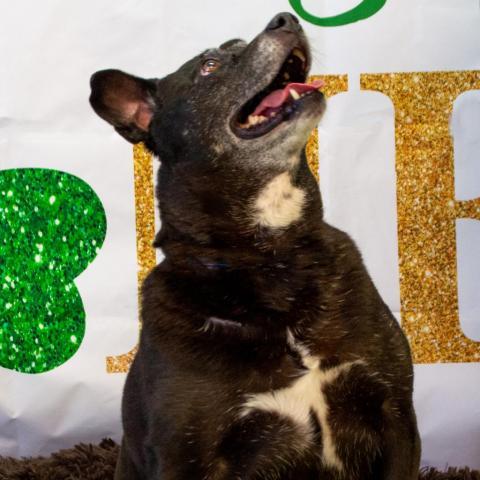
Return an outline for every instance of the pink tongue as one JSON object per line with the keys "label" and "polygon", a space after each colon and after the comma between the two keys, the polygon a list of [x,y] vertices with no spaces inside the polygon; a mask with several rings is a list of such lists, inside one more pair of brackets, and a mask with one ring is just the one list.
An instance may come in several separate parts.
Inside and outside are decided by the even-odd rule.
{"label": "pink tongue", "polygon": [[262,100],[255,110],[252,115],[257,116],[262,114],[268,109],[277,109],[290,97],[290,90],[294,90],[301,95],[301,94],[321,88],[325,83],[321,80],[316,80],[309,84],[303,83],[289,83],[282,89],[275,90]]}

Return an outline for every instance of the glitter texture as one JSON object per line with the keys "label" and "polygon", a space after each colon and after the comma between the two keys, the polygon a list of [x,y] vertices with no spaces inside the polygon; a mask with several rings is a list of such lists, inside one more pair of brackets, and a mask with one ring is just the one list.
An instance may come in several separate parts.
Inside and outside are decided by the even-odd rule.
{"label": "glitter texture", "polygon": [[81,344],[85,330],[85,314],[81,298],[73,281],[93,261],[102,245],[106,231],[106,219],[103,207],[98,197],[86,183],[72,175],[53,170],[41,169],[14,169],[0,171],[0,289],[0,310],[2,314],[0,322],[0,366],[25,373],[41,373],[52,369],[64,363],[73,356]]}
{"label": "glitter texture", "polygon": [[[308,82],[312,82],[315,80],[323,80],[325,84],[322,90],[327,99],[337,94],[348,90],[348,79],[347,75],[315,75],[309,77]],[[312,133],[306,145],[306,155],[309,166],[317,181],[319,181],[319,157],[318,134],[318,129],[315,129]]]}
{"label": "glitter texture", "polygon": [[[467,362],[480,360],[480,343],[468,339],[460,329],[457,290],[455,222],[457,218],[480,218],[480,199],[465,201],[454,201],[453,147],[448,124],[455,99],[463,92],[480,88],[480,72],[432,72],[360,75],[362,89],[379,91],[389,96],[394,103],[396,119],[396,156],[399,252],[401,295],[403,325],[411,344],[415,362],[420,363],[445,362]],[[140,286],[147,272],[156,264],[154,249],[150,246],[154,236],[154,204],[152,156],[141,144],[134,147],[135,179],[135,196],[137,231],[138,280]],[[348,90],[348,79],[346,75],[311,76],[309,80],[322,79],[326,82],[323,90],[327,98]],[[314,130],[305,149],[309,165],[317,180],[319,170],[318,131]],[[112,372],[127,372],[136,351],[136,347],[126,354],[107,358],[107,371]]]}
{"label": "glitter texture", "polygon": [[[154,195],[153,170],[153,156],[142,144],[138,144],[133,147],[134,167],[134,179],[135,201],[136,223],[136,240],[138,271],[137,276],[139,293],[142,284],[147,274],[156,264],[156,255],[155,250],[152,245],[154,239],[155,233]],[[132,350],[125,354],[107,357],[106,362],[107,373],[118,373],[127,372],[135,355],[137,350],[137,345]]]}
{"label": "glitter texture", "polygon": [[361,89],[379,91],[390,97],[395,107],[396,164],[399,256],[402,318],[402,325],[410,341],[416,363],[451,362],[480,362],[480,343],[467,338],[461,330],[458,310],[456,244],[456,218],[480,218],[480,199],[465,201],[455,201],[453,147],[449,129],[449,121],[455,99],[463,92],[480,88],[480,72],[476,71],[454,72],[403,73],[361,75]]}

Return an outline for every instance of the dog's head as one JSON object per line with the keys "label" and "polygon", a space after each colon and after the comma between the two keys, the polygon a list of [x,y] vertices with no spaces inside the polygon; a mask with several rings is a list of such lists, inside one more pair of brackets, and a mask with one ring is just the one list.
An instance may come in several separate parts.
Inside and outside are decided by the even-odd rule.
{"label": "dog's head", "polygon": [[319,83],[305,84],[310,64],[310,50],[301,27],[296,18],[286,12],[274,17],[263,32],[248,44],[240,40],[232,40],[215,49],[208,50],[188,62],[175,72],[161,79],[141,79],[116,70],[106,70],[95,73],[91,80],[92,93],[90,100],[94,110],[131,143],[142,141],[165,162],[193,157],[206,161],[228,156],[233,150],[237,169],[251,162],[257,163],[261,155],[263,162],[287,160],[299,153],[324,110],[324,97],[318,89]]}
{"label": "dog's head", "polygon": [[245,236],[249,238],[262,226],[276,233],[301,220],[309,202],[318,210],[320,201],[317,186],[301,154],[311,131],[315,127],[325,108],[324,96],[319,90],[319,83],[306,84],[311,58],[308,43],[296,18],[286,12],[274,17],[264,30],[249,44],[239,40],[231,40],[192,59],[173,73],[161,79],[141,79],[116,70],[101,71],[93,75],[90,101],[96,112],[132,143],[143,141],[161,160],[158,194],[161,206],[163,239],[170,227],[188,238],[195,238],[203,243],[219,239],[230,244]]}

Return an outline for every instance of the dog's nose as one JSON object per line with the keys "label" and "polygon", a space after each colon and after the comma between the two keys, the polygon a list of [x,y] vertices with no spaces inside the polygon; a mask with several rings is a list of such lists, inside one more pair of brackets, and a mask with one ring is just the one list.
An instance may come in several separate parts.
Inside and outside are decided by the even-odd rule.
{"label": "dog's nose", "polygon": [[283,12],[276,15],[268,24],[266,28],[267,31],[282,29],[282,30],[289,31],[295,33],[299,32],[302,28],[299,23],[298,19],[293,15],[287,12]]}

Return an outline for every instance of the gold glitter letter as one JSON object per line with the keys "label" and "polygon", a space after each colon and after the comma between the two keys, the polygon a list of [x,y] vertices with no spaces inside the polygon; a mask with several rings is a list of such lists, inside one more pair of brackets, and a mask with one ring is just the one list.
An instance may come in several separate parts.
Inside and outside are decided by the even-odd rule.
{"label": "gold glitter letter", "polygon": [[453,150],[449,129],[449,121],[455,99],[463,92],[480,88],[480,72],[476,71],[460,72],[399,73],[391,74],[361,74],[362,89],[379,91],[390,97],[395,107],[396,162],[399,254],[402,325],[410,341],[415,363],[451,362],[455,363],[480,361],[480,342],[475,342],[465,336],[460,327],[458,308],[455,219],[466,217],[480,219],[480,199],[464,202],[455,200]]}
{"label": "gold glitter letter", "polygon": [[[152,243],[154,239],[155,233],[154,196],[153,175],[153,165],[152,156],[142,144],[138,144],[133,147],[134,157],[134,180],[135,200],[136,222],[136,239],[138,270],[137,278],[139,290],[147,274],[156,265],[156,255]],[[125,354],[117,356],[110,356],[106,358],[107,370],[108,373],[122,373],[128,371],[137,350],[137,345],[132,350]]]}
{"label": "gold glitter letter", "polygon": [[[307,80],[310,82],[317,80],[324,80],[325,85],[322,90],[327,99],[337,94],[348,90],[348,79],[347,75],[327,75],[317,76],[313,75]],[[318,137],[318,129],[315,129],[312,133],[308,141],[306,148],[306,155],[309,166],[317,181],[319,180],[319,160]]]}

